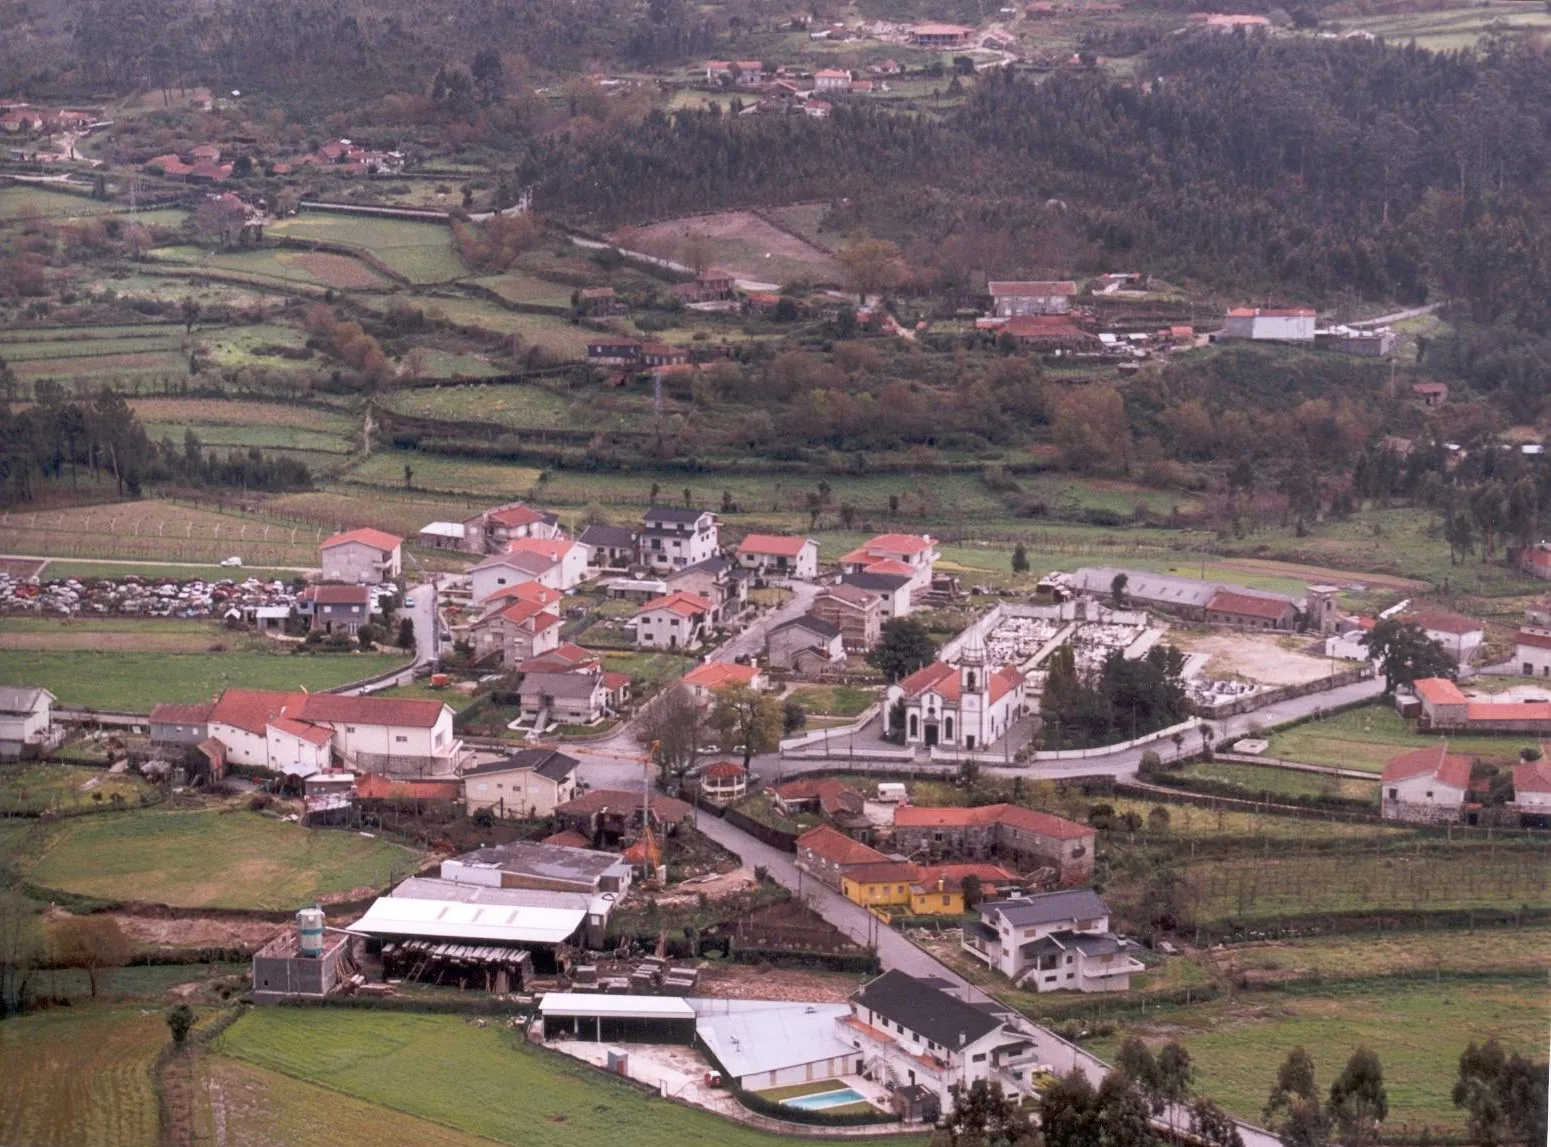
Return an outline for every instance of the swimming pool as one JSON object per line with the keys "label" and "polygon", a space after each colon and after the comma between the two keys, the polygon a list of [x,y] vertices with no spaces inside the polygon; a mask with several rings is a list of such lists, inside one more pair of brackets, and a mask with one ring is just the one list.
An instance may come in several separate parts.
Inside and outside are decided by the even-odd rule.
{"label": "swimming pool", "polygon": [[866,1101],[866,1097],[851,1088],[842,1088],[834,1090],[781,1100],[781,1104],[811,1111],[817,1111]]}

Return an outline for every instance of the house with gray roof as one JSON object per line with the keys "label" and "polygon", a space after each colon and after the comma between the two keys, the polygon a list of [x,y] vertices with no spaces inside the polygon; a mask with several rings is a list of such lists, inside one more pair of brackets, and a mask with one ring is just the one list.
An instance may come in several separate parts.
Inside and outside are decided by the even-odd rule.
{"label": "house with gray roof", "polygon": [[576,793],[578,759],[551,749],[526,749],[506,758],[465,769],[462,775],[466,808],[470,817],[481,809],[488,809],[494,816],[507,819],[531,819],[551,816],[556,806],[570,800]]}
{"label": "house with gray roof", "polygon": [[842,631],[838,625],[811,614],[806,614],[771,629],[767,634],[767,659],[771,668],[792,670],[805,674],[817,674],[832,666],[844,667],[845,653]]}
{"label": "house with gray roof", "polygon": [[628,528],[595,524],[587,526],[576,539],[587,550],[587,564],[590,571],[627,570],[636,558],[636,532]]}
{"label": "house with gray roof", "polygon": [[583,671],[565,672],[531,672],[524,674],[519,690],[521,719],[527,721],[581,725],[594,723],[607,713],[609,692],[604,672],[600,668],[592,667]]}
{"label": "house with gray roof", "polygon": [[443,880],[501,888],[516,888],[595,893],[608,892],[623,895],[632,881],[630,864],[617,854],[554,844],[515,842],[508,844],[487,846],[442,862],[440,875]]}
{"label": "house with gray roof", "polygon": [[1130,975],[1143,971],[1143,965],[1129,954],[1129,943],[1109,932],[1110,910],[1093,889],[1071,889],[983,903],[978,924],[965,928],[962,944],[966,951],[1021,986],[1040,992],[1066,990],[1085,992],[1129,991]]}

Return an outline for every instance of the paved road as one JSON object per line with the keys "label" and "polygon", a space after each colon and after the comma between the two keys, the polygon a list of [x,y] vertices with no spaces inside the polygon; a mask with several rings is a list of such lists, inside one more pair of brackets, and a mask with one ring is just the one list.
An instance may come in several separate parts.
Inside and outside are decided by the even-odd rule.
{"label": "paved road", "polygon": [[1346,324],[1358,329],[1389,324],[1404,321],[1411,318],[1433,313],[1447,304],[1445,300],[1423,306],[1403,310],[1372,319]]}
{"label": "paved road", "polygon": [[[917,977],[937,977],[954,985],[955,993],[967,1001],[980,1004],[998,1003],[991,996],[967,982],[957,973],[833,889],[797,869],[792,855],[771,847],[717,817],[697,811],[699,831],[739,856],[747,866],[763,866],[771,877],[800,895],[820,916],[858,943],[875,946],[885,968],[900,970]],[[1063,1074],[1077,1068],[1097,1087],[1110,1067],[1107,1063],[1024,1018],[1021,1027],[1027,1030],[1041,1060]],[[1280,1147],[1280,1140],[1256,1126],[1239,1124],[1245,1147]],[[1186,1123],[1183,1111],[1174,1115],[1178,1125]]]}
{"label": "paved road", "polygon": [[433,585],[429,580],[423,583],[409,584],[405,592],[406,602],[413,602],[413,608],[401,608],[400,616],[407,615],[412,618],[415,630],[416,654],[414,662],[394,677],[348,693],[356,695],[371,693],[399,685],[406,685],[413,682],[418,668],[437,658],[436,627],[435,623],[437,596]]}
{"label": "paved road", "polygon": [[772,629],[807,613],[822,587],[806,582],[788,582],[779,584],[792,591],[794,597],[778,609],[762,613],[743,631],[723,644],[709,658],[713,661],[731,661],[740,656],[763,656],[765,648],[765,636]]}

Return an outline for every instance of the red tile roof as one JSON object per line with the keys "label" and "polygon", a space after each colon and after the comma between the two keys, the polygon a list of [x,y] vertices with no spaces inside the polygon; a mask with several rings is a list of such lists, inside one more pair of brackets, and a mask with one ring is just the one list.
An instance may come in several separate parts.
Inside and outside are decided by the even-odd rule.
{"label": "red tile roof", "polygon": [[1428,678],[1415,681],[1412,687],[1417,696],[1426,702],[1436,705],[1454,705],[1465,704],[1467,699],[1454,682],[1444,678]]}
{"label": "red tile roof", "polygon": [[1055,815],[1012,804],[1002,803],[975,807],[926,807],[907,805],[898,807],[895,812],[895,827],[969,827],[988,824],[1002,824],[1061,840],[1079,839],[1094,836],[1094,829]]}
{"label": "red tile roof", "polygon": [[539,843],[586,849],[592,849],[592,841],[580,833],[573,830],[563,830],[542,839]]}
{"label": "red tile roof", "polygon": [[545,606],[557,603],[563,596],[561,592],[536,581],[530,581],[500,588],[484,600],[486,605],[507,598],[534,603]]}
{"label": "red tile roof", "polygon": [[809,852],[838,866],[887,862],[889,857],[876,850],[849,837],[827,825],[819,825],[797,838],[796,845],[799,855]]}
{"label": "red tile roof", "polygon": [[461,795],[462,779],[401,781],[395,781],[377,774],[365,774],[356,781],[355,795],[359,799],[457,800]]}
{"label": "red tile roof", "polygon": [[960,675],[955,668],[940,661],[935,661],[906,677],[900,684],[905,696],[916,697],[930,690],[936,691],[947,700],[957,700],[960,695]]}
{"label": "red tile roof", "polygon": [[778,556],[797,557],[811,540],[805,537],[764,534],[749,534],[738,546],[738,553],[770,554]]}
{"label": "red tile roof", "polygon": [[913,576],[916,572],[915,568],[899,560],[888,558],[873,563],[865,567],[865,572],[876,574]]}
{"label": "red tile roof", "polygon": [[649,601],[638,610],[635,616],[664,609],[687,617],[709,613],[711,608],[710,602],[700,596],[686,592],[680,591]]}
{"label": "red tile roof", "polygon": [[843,875],[846,879],[862,884],[889,883],[899,882],[913,884],[918,876],[917,866],[908,862],[886,860],[849,866]]}
{"label": "red tile roof", "polygon": [[332,734],[330,730],[313,725],[285,716],[277,716],[269,722],[271,726],[290,736],[303,740],[315,745],[328,744],[332,739]]}
{"label": "red tile roof", "polygon": [[935,542],[930,536],[889,533],[876,536],[862,546],[842,557],[840,562],[854,564],[868,564],[885,559],[911,556],[931,549]]}
{"label": "red tile roof", "polygon": [[402,538],[374,528],[363,527],[335,534],[321,544],[320,549],[326,549],[353,542],[360,542],[384,550],[392,550],[401,546]]}
{"label": "red tile roof", "polygon": [[1468,722],[1498,723],[1551,722],[1551,701],[1529,701],[1525,702],[1469,702],[1466,707],[1466,716]]}
{"label": "red tile roof", "polygon": [[437,724],[446,706],[441,701],[374,697],[350,697],[331,694],[312,694],[306,696],[299,713],[293,714],[306,721],[406,727],[431,728]]}
{"label": "red tile roof", "polygon": [[685,685],[698,686],[709,689],[716,689],[734,685],[749,686],[759,677],[760,671],[757,666],[742,665],[726,662],[711,662],[698,665],[683,677]]}
{"label": "red tile roof", "polygon": [[232,726],[262,736],[270,720],[284,712],[298,716],[309,695],[301,692],[292,693],[237,689],[228,689],[223,691],[209,712],[209,721]]}
{"label": "red tile roof", "polygon": [[881,602],[876,597],[857,587],[844,583],[826,587],[819,598],[830,597],[865,612],[882,608]]}
{"label": "red tile roof", "polygon": [[1279,620],[1295,607],[1283,600],[1225,590],[1217,590],[1204,606],[1207,611],[1271,620]]}
{"label": "red tile roof", "polygon": [[965,863],[920,867],[914,891],[956,891],[962,888],[964,879],[972,875],[980,880],[983,886],[999,887],[1018,884],[1020,879],[1017,875],[997,865],[985,863]]}
{"label": "red tile roof", "polygon": [[744,766],[732,761],[719,761],[705,767],[702,774],[704,777],[725,778],[735,778],[747,775],[748,771]]}
{"label": "red tile roof", "polygon": [[530,554],[539,556],[551,562],[560,562],[575,547],[576,543],[563,539],[518,538],[507,543],[506,554]]}
{"label": "red tile roof", "polygon": [[606,689],[610,692],[615,692],[631,684],[633,678],[630,674],[617,672],[605,671],[603,675],[603,682]]}
{"label": "red tile roof", "polygon": [[545,520],[543,514],[525,505],[519,505],[511,507],[493,511],[486,515],[488,520],[509,527],[515,527],[534,524]]}
{"label": "red tile roof", "polygon": [[860,812],[866,799],[859,791],[834,778],[800,778],[781,785],[774,790],[782,802],[799,802],[817,800],[823,813],[830,815],[840,812]]}
{"label": "red tile roof", "polygon": [[[558,806],[556,812],[568,815],[591,815],[607,811],[619,814],[635,814],[641,807],[643,794],[638,791],[595,789]],[[653,793],[650,798],[650,807],[654,818],[663,823],[681,821],[692,812],[692,805],[675,798]]]}
{"label": "red tile roof", "polygon": [[301,595],[304,600],[309,600],[320,605],[367,605],[372,594],[368,586],[334,585],[308,586]]}
{"label": "red tile roof", "polygon": [[1551,633],[1546,633],[1524,630],[1519,630],[1515,636],[1516,644],[1539,648],[1551,649]]}
{"label": "red tile roof", "polygon": [[1521,762],[1513,767],[1513,785],[1516,798],[1525,792],[1551,793],[1551,761],[1544,757],[1536,762]]}
{"label": "red tile roof", "polygon": [[1447,742],[1441,741],[1436,745],[1416,750],[1392,758],[1386,763],[1381,779],[1382,783],[1388,784],[1421,776],[1432,776],[1441,783],[1464,790],[1469,789],[1472,757],[1447,753]]}
{"label": "red tile roof", "polygon": [[1424,630],[1459,635],[1481,631],[1483,626],[1479,620],[1446,610],[1419,610],[1401,615],[1401,620],[1418,626]]}

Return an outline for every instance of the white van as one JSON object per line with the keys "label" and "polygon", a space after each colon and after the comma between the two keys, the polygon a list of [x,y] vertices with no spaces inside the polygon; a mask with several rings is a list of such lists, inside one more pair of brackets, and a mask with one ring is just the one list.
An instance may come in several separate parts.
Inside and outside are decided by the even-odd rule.
{"label": "white van", "polygon": [[896,782],[884,782],[877,785],[877,800],[881,802],[898,803],[908,801],[908,794],[905,784]]}

